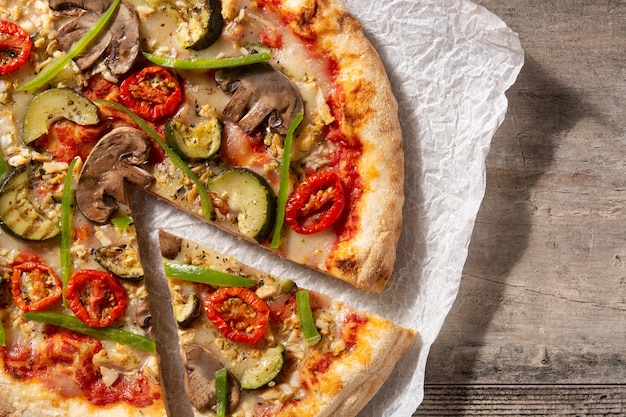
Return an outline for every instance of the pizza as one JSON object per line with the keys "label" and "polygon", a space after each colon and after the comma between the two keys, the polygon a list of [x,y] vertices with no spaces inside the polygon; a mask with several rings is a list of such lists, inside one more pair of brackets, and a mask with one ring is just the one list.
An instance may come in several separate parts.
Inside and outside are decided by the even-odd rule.
{"label": "pizza", "polygon": [[186,391],[193,394],[188,397],[194,409],[202,412],[216,407],[216,370],[228,369],[228,395],[223,400],[228,412],[235,415],[300,416],[337,416],[354,415],[365,405],[386,379],[415,336],[413,331],[396,325],[384,318],[358,310],[319,293],[299,288],[294,281],[273,276],[247,266],[212,249],[161,231],[160,242],[175,320],[178,324],[178,339],[183,357]]}
{"label": "pizza", "polygon": [[[119,12],[105,25],[100,24],[113,1],[54,0],[45,2],[12,1],[3,10],[6,59],[2,84],[4,142],[2,148],[9,167],[29,167],[30,184],[48,175],[63,176],[69,162],[78,157],[76,196],[79,212],[96,225],[109,222],[124,202],[123,182],[131,182],[216,225],[266,247],[278,255],[322,271],[369,291],[380,292],[392,273],[402,217],[403,191],[403,155],[397,108],[386,74],[376,52],[363,36],[358,22],[335,2],[228,1],[201,2],[199,6],[184,7],[186,2],[153,0],[119,3]],[[70,61],[71,49],[102,25],[97,37]],[[120,157],[131,148],[136,152],[128,160]],[[9,213],[3,213],[2,223],[10,225]],[[55,211],[53,202],[41,211]],[[291,123],[295,130],[286,138]]]}
{"label": "pizza", "polygon": [[[403,186],[402,140],[395,99],[379,56],[364,36],[357,20],[336,0],[209,0],[197,2],[165,0],[6,0],[0,10],[0,230],[1,321],[3,325],[0,415],[37,415],[40,409],[58,410],[59,415],[163,415],[166,406],[156,339],[151,334],[151,313],[136,229],[127,194],[129,186],[142,188],[186,212],[294,262],[316,269],[367,291],[381,292],[391,276],[402,222]],[[337,366],[350,368],[343,380],[333,371],[326,375],[338,390],[314,400],[295,390],[285,403],[266,404],[266,414],[242,409],[232,415],[270,415],[288,407],[297,415],[307,401],[330,401],[317,415],[354,415],[379,385],[360,384],[362,375],[388,374],[406,346],[401,342],[393,355],[383,358],[376,349],[389,349],[366,334],[374,323],[409,343],[413,333],[364,312],[354,312],[354,317],[365,317],[363,342],[348,344],[345,351],[376,353],[360,365],[352,354],[337,354]],[[278,379],[330,365],[328,342],[307,350],[321,356],[318,363],[290,357],[284,340],[275,339],[271,348],[285,347],[281,357],[289,363]],[[348,311],[320,295],[312,295],[317,310]],[[340,320],[336,318],[331,337],[342,335]],[[265,337],[258,349],[270,347]],[[267,291],[257,283],[253,292]],[[344,411],[334,405],[346,400]],[[262,390],[276,387],[272,380]],[[207,290],[197,295],[207,299]]]}

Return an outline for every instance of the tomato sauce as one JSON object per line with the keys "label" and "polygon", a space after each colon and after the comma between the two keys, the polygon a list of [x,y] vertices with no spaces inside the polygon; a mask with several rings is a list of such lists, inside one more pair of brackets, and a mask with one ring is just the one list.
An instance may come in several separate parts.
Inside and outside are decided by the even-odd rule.
{"label": "tomato sauce", "polygon": [[344,322],[344,326],[341,332],[341,338],[345,341],[347,348],[353,348],[357,343],[357,336],[359,329],[363,324],[367,323],[367,318],[359,315],[355,313],[352,313],[345,318]]}
{"label": "tomato sauce", "polygon": [[108,387],[101,381],[99,371],[93,363],[93,356],[102,349],[102,344],[97,340],[87,336],[55,329],[42,341],[36,346],[26,343],[20,343],[0,348],[0,357],[4,363],[5,372],[17,379],[24,381],[39,381],[51,391],[66,397],[85,397],[90,403],[100,406],[123,402],[139,407],[150,405],[161,397],[160,389],[152,383],[141,373],[131,376],[122,375]]}

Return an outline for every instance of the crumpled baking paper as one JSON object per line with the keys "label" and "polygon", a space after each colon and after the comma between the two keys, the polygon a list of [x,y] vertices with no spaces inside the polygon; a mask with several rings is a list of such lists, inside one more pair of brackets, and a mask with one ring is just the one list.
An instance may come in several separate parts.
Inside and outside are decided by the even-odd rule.
{"label": "crumpled baking paper", "polygon": [[155,234],[159,227],[208,245],[270,273],[295,280],[300,286],[324,292],[351,305],[374,312],[416,330],[419,335],[381,390],[360,413],[359,417],[410,417],[422,401],[424,377],[427,355],[457,294],[475,220],[485,190],[485,161],[493,135],[504,119],[507,107],[505,92],[514,82],[523,64],[523,53],[518,37],[499,18],[480,6],[466,0],[397,0],[373,2],[345,0],[348,10],[361,20],[366,35],[377,49],[387,70],[398,102],[403,131],[406,166],[406,200],[404,208],[404,222],[394,274],[383,294],[371,294],[276,257],[263,249],[257,248],[176,211],[164,203],[156,202],[148,208],[152,226],[144,232]]}

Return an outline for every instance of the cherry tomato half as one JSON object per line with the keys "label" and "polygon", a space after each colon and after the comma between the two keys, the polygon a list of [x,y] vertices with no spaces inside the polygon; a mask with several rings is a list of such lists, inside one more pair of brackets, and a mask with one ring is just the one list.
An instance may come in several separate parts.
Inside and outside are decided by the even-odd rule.
{"label": "cherry tomato half", "polygon": [[32,48],[33,43],[27,32],[18,25],[12,22],[0,20],[0,75],[6,74],[15,71],[28,61]]}
{"label": "cherry tomato half", "polygon": [[66,291],[66,299],[70,308],[75,316],[90,327],[105,327],[111,324],[124,313],[127,302],[127,295],[125,289],[114,275],[105,271],[84,269],[76,271],[69,279]]}
{"label": "cherry tomato half", "polygon": [[54,304],[62,295],[62,284],[59,278],[51,268],[42,262],[36,261],[28,261],[13,266],[13,273],[11,281],[11,290],[13,298],[17,306],[25,312],[38,311]]}
{"label": "cherry tomato half", "polygon": [[151,121],[156,121],[165,117],[173,115],[177,110],[181,102],[183,97],[181,84],[173,74],[164,68],[156,66],[149,66],[131,75],[123,81],[120,87],[120,98],[123,104],[144,119]]}
{"label": "cherry tomato half", "polygon": [[204,303],[206,316],[218,329],[222,335],[232,341],[252,344],[258,341],[264,334],[268,326],[269,318],[269,309],[266,303],[250,289],[241,287],[222,287],[206,297]]}
{"label": "cherry tomato half", "polygon": [[339,177],[335,172],[324,172],[314,174],[299,184],[289,197],[286,206],[285,220],[297,233],[310,234],[325,230],[338,220],[345,206],[345,195],[343,186]]}

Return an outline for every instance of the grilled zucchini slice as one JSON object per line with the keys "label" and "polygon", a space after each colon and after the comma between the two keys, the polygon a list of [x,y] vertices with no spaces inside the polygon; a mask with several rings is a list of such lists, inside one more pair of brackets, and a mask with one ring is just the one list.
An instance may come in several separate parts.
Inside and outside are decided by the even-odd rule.
{"label": "grilled zucchini slice", "polygon": [[0,224],[5,228],[15,235],[23,239],[37,241],[50,239],[60,234],[60,228],[59,224],[40,213],[32,202],[28,197],[30,182],[29,173],[25,166],[16,169],[6,176],[4,181],[0,187]]}

